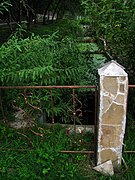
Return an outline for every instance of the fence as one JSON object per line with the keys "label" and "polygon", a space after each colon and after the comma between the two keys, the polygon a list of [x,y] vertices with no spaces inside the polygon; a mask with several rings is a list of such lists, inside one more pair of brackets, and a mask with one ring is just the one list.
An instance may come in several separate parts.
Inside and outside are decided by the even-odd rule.
{"label": "fence", "polygon": [[[27,123],[31,128],[31,119],[38,119],[39,122],[49,124],[54,130],[55,122],[63,123],[66,124],[66,129],[65,133],[69,138],[67,147],[60,152],[64,153],[73,153],[94,154],[95,162],[99,165],[109,160],[113,163],[113,168],[119,169],[122,161],[123,144],[124,136],[126,139],[129,132],[131,134],[130,130],[126,132],[126,136],[125,135],[125,127],[126,125],[131,127],[133,131],[134,121],[129,122],[129,115],[126,123],[126,114],[130,109],[130,112],[134,111],[134,99],[132,99],[132,105],[130,99],[132,96],[131,88],[135,88],[135,85],[128,85],[128,76],[123,67],[116,62],[112,60],[99,69],[97,70],[100,77],[100,94],[99,92],[100,99],[99,104],[98,127],[97,126],[97,108],[98,110],[97,101],[97,86],[18,86],[0,87],[1,91],[0,97],[1,115],[1,119],[5,120],[14,118],[18,120],[26,119]],[[130,141],[125,141],[129,145],[133,143],[132,149],[127,149],[128,145],[124,150],[124,152],[134,152],[134,138],[133,133],[130,137]],[[90,119],[93,119],[94,130],[92,131]],[[128,105],[128,109],[126,112],[127,105],[127,96],[129,97]],[[92,104],[94,104],[94,109],[90,108]],[[91,96],[95,100],[89,99]],[[98,132],[98,138],[96,131],[96,127]],[[37,133],[33,131],[37,135],[42,135]]]}
{"label": "fence", "polygon": [[[34,119],[38,120],[40,124],[41,123],[46,124],[54,128],[55,123],[59,123],[66,128],[66,135],[70,137],[73,147],[68,147],[60,152],[65,153],[70,153],[77,154],[75,153],[88,154],[93,154],[96,161],[96,147],[97,139],[96,141],[97,113],[97,86],[0,86],[1,94],[0,98],[1,114],[1,119],[5,120],[16,119],[22,121],[26,119],[25,125],[31,126],[31,120]],[[81,143],[82,149],[78,149]],[[11,123],[10,125],[13,125],[15,128],[15,124]]]}
{"label": "fence", "polygon": [[[97,101],[98,97],[98,91],[96,86],[0,86],[1,94],[0,99],[1,115],[1,119],[5,120],[13,117],[13,116],[21,114],[21,113],[27,117],[27,122],[29,125],[29,119],[32,119],[32,116],[38,118],[40,123],[46,123],[54,127],[54,123],[62,123],[64,127],[66,123],[67,132],[66,130],[66,135],[70,137],[73,142],[80,141],[78,142],[89,146],[86,147],[78,150],[76,142],[75,148],[67,148],[60,151],[63,153],[70,153],[77,154],[75,153],[89,154],[93,154],[96,161],[97,141],[97,113],[98,105]],[[128,102],[127,113],[130,111],[134,111],[134,103],[132,103],[132,108],[130,103],[133,96],[134,92],[135,85],[128,85],[128,90],[129,88],[128,94],[129,98]],[[133,145],[133,149],[124,148],[124,153],[135,153]],[[91,132],[89,133],[87,138],[87,142],[86,144],[85,137],[81,136],[83,131]],[[127,129],[134,126],[134,121],[130,121],[132,122],[127,122]],[[76,138],[72,139],[72,135],[75,134]],[[126,132],[126,139],[128,135]],[[90,133],[93,132],[94,136]]]}

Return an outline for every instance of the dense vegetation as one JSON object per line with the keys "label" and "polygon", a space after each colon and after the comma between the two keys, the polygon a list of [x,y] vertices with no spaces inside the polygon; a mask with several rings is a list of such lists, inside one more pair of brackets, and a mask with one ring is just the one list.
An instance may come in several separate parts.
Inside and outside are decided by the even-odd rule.
{"label": "dense vegetation", "polygon": [[109,0],[104,0],[98,1],[94,0],[92,1],[82,0],[82,4],[85,11],[85,18],[83,19],[84,23],[86,23],[90,25],[90,34],[97,39],[98,42],[104,46],[104,50],[107,54],[108,58],[111,59],[111,58],[115,59],[121,64],[125,67],[129,74],[129,81],[134,84],[134,66],[135,62],[134,55],[134,49],[135,37],[134,33],[135,21],[135,2],[131,0],[127,1],[121,0],[117,0],[113,1]]}
{"label": "dense vegetation", "polygon": [[[0,165],[0,178],[3,179],[29,179],[27,178],[34,179],[45,179],[43,178],[50,179],[66,179],[77,178],[81,179],[78,174],[79,170],[78,162],[86,158],[84,155],[70,155],[59,153],[70,145],[69,143],[70,139],[66,134],[65,130],[58,126],[56,129],[42,128],[39,126],[31,129],[31,132],[28,128],[28,130],[15,131],[6,127],[1,125],[0,127],[2,131],[0,138],[1,142]],[[33,132],[39,133],[38,135],[34,135]]]}
{"label": "dense vegetation", "polygon": [[[135,64],[134,55],[134,40],[135,42],[134,30],[135,24],[134,17],[135,2],[131,0],[128,1],[124,0],[117,0],[113,1],[109,0],[103,0],[99,1],[93,0],[92,1],[84,0],[75,1],[69,0],[64,1],[62,0],[46,0],[45,2],[41,0],[40,2],[35,0],[33,1],[21,1],[17,0],[17,1],[12,0],[2,3],[1,2],[0,10],[3,14],[2,20],[10,25],[11,32],[14,29],[9,22],[11,21],[21,24],[21,20],[27,20],[30,30],[32,27],[32,20],[36,14],[44,14],[44,21],[52,22],[45,16],[49,15],[47,13],[51,11],[58,14],[57,20],[62,19],[66,13],[71,14],[70,18],[75,19],[76,17],[80,17],[79,23],[89,25],[86,35],[92,37],[100,47],[107,57],[107,59],[116,59],[121,64],[125,67],[129,74],[130,79],[129,79],[131,83],[134,82],[134,62]],[[67,34],[72,34],[69,32],[67,31]],[[4,11],[4,9],[7,10],[9,11]],[[67,25],[65,29],[67,30]]]}
{"label": "dense vegetation", "polygon": [[[112,177],[107,177],[96,172],[92,168],[94,164],[94,161],[92,156],[81,154],[63,154],[59,151],[64,150],[74,150],[72,149],[83,150],[85,143],[77,147],[78,142],[82,137],[80,136],[78,140],[76,139],[77,144],[74,144],[72,137],[66,135],[66,130],[59,126],[58,126],[53,129],[45,127],[37,126],[30,129],[15,130],[10,128],[6,125],[0,123],[0,128],[1,132],[0,137],[0,179],[8,179],[12,180],[25,179],[68,179],[81,180],[98,179],[102,180],[106,179],[113,180],[117,180],[134,179],[135,169],[134,167],[135,163],[135,158],[134,154],[123,153],[123,157],[127,164],[122,166],[121,172],[117,173]],[[134,124],[131,125],[127,132],[127,136],[125,142],[125,150],[134,150],[134,143],[135,143],[132,131],[134,128]],[[91,138],[92,134],[88,134],[87,139],[82,139],[93,143],[93,141]]]}
{"label": "dense vegetation", "polygon": [[[1,26],[0,33],[1,40],[0,55],[0,86],[15,85],[95,85],[98,83],[97,74],[97,69],[107,61],[114,59],[124,66],[129,75],[129,82],[134,84],[135,79],[134,77],[135,73],[134,69],[135,63],[134,49],[135,37],[134,33],[135,21],[135,1],[117,0],[113,1],[109,0],[103,0],[99,1],[95,0],[90,1],[86,0],[74,1],[70,0],[62,1],[63,0],[29,1],[12,0],[0,2],[0,13],[2,18],[2,22],[6,22],[10,28]],[[0,161],[0,178],[5,179],[41,179],[45,178],[50,179],[99,179],[99,174],[92,171],[90,166],[93,162],[89,162],[89,157],[82,155],[65,155],[60,153],[61,150],[67,147],[68,137],[63,129],[59,127],[53,131],[49,128],[37,126],[30,131],[29,129],[17,131],[9,128],[4,124],[0,124],[0,128],[1,132],[0,137],[1,146]],[[134,90],[129,95],[129,107],[127,135],[124,144],[125,150],[134,150],[134,140],[133,136],[134,126],[133,118],[135,105]],[[10,112],[13,101],[18,99],[19,94],[17,90],[10,91],[0,91],[0,105],[5,105],[4,113],[12,119]],[[134,179],[134,154],[128,154],[124,153],[124,158],[128,166],[126,173],[122,172],[127,167],[123,166],[121,174],[117,174],[110,179]],[[57,107],[54,111],[54,114],[65,115],[65,109],[67,105],[63,99],[70,95],[63,92],[57,92],[53,91],[54,103],[57,102]],[[32,104],[37,105],[38,99],[40,99],[46,103],[47,108],[42,110],[46,110],[48,117],[51,116],[50,103],[50,94],[45,90],[39,93],[32,91],[33,95]],[[36,25],[36,14],[43,14],[43,21]],[[25,106],[24,102],[20,100],[19,107],[26,110],[28,114],[31,109]],[[49,21],[48,11],[53,11],[52,20]],[[100,176],[100,179],[109,179],[105,176]],[[26,24],[22,24],[22,20],[27,20]],[[34,135],[32,131],[40,133],[38,135]],[[55,13],[57,13],[57,19],[54,21]],[[3,120],[2,112],[0,110],[0,116]],[[85,31],[81,26],[86,26]],[[17,23],[13,26],[11,22]],[[68,17],[67,20],[62,18]]]}
{"label": "dense vegetation", "polygon": [[[88,49],[89,47],[89,52],[98,50],[97,44],[91,44],[86,47],[80,43],[80,45],[71,37],[58,38],[57,33],[55,33],[47,37],[42,37],[33,35],[29,38],[24,39],[14,36],[5,44],[1,46],[0,53],[0,60],[1,64],[0,71],[0,80],[3,85],[12,84],[21,85],[25,84],[34,85],[53,85],[57,84],[62,85],[67,84],[96,84],[96,75],[94,70],[96,69],[98,65],[102,64],[106,59],[101,55],[96,55],[96,53],[92,55],[89,58],[81,52],[84,50],[82,48]],[[94,61],[96,57],[97,61]]]}

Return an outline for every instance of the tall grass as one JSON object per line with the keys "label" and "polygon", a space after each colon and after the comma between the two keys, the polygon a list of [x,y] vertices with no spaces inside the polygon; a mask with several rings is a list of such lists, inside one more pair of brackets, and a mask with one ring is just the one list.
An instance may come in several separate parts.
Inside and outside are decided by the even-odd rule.
{"label": "tall grass", "polygon": [[[123,152],[123,159],[125,160],[128,170],[122,162],[121,172],[117,173],[111,177],[107,177],[96,172],[91,168],[94,166],[94,162],[93,157],[89,155],[79,154],[63,154],[59,151],[64,150],[84,150],[85,147],[82,145],[74,147],[74,140],[71,136],[67,136],[66,129],[61,127],[62,126],[57,126],[53,129],[49,127],[45,127],[37,126],[31,129],[25,129],[17,130],[9,128],[7,125],[0,123],[0,128],[1,132],[0,137],[0,179],[18,180],[19,179],[51,179],[67,179],[81,180],[98,179],[103,180],[107,179],[112,180],[118,179],[119,180],[130,180],[134,179],[135,175],[135,154]],[[124,143],[124,151],[130,150],[134,150],[135,147],[134,130],[135,127],[133,121],[128,124]],[[83,137],[85,140],[89,141],[88,137]],[[80,139],[76,139],[76,143]],[[91,134],[88,135],[91,136]]]}

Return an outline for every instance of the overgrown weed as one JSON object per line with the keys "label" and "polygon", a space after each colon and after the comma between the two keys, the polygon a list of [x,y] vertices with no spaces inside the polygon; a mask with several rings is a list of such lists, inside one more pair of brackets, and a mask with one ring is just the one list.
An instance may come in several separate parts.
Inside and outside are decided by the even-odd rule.
{"label": "overgrown weed", "polygon": [[[135,169],[134,167],[135,163],[135,158],[134,154],[123,153],[124,160],[126,161],[128,168],[125,172],[121,171],[121,173],[117,173],[112,177],[107,177],[96,172],[92,168],[94,165],[94,163],[92,155],[76,154],[63,154],[59,151],[66,149],[73,149],[68,145],[71,145],[69,136],[66,135],[66,130],[59,125],[54,128],[40,126],[34,127],[30,130],[29,128],[20,130],[12,129],[7,126],[1,123],[0,126],[1,133],[0,140],[0,147],[1,145],[0,152],[0,179],[16,180],[21,179],[46,179],[50,180],[55,179],[69,179],[78,180],[101,179],[99,180],[105,179],[109,180],[120,179],[134,179]],[[128,147],[124,150],[131,149],[133,150],[134,146],[134,140],[132,137],[133,131],[132,133],[130,129],[130,133],[128,133],[128,140],[126,136],[125,143]],[[83,150],[83,147],[79,147],[79,149]],[[123,165],[123,170],[126,168]]]}

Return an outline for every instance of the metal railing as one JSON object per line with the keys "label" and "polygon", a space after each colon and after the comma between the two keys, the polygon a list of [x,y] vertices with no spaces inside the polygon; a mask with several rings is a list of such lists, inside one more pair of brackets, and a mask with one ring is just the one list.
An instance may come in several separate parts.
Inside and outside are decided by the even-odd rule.
{"label": "metal railing", "polygon": [[[51,125],[54,126],[55,122],[55,112],[54,114],[55,103],[53,90],[71,90],[70,94],[68,91],[69,96],[68,99],[69,97],[68,103],[70,103],[70,105],[67,109],[67,113],[68,113],[72,116],[73,122],[73,130],[76,135],[77,127],[77,120],[78,116],[82,116],[83,108],[83,104],[77,95],[77,93],[79,94],[78,90],[83,90],[83,93],[81,94],[85,94],[85,90],[87,93],[87,90],[91,90],[92,93],[94,97],[94,124],[93,122],[94,130],[94,149],[90,150],[91,149],[81,151],[69,150],[64,150],[60,152],[65,153],[70,153],[77,154],[75,153],[90,154],[94,154],[94,157],[96,157],[96,151],[97,137],[96,133],[97,123],[97,86],[0,86],[0,90],[9,90],[22,90],[24,91],[20,93],[24,100],[25,105],[28,106],[34,110],[41,110],[42,108],[38,106],[33,105],[29,100],[27,95],[32,95],[32,93],[27,91],[30,90],[48,90],[48,94],[50,99],[49,102],[50,100],[49,108],[50,106]],[[3,100],[3,96],[0,96],[0,106],[2,115],[2,119],[6,119],[5,110],[4,111],[5,101]],[[17,109],[17,107],[13,104],[11,103],[14,107],[15,108]],[[64,95],[60,97],[64,98],[63,99],[65,98]],[[14,100],[15,99],[10,100],[13,102]],[[80,125],[84,125],[82,120],[82,124]],[[56,93],[55,95],[58,93],[54,92]],[[19,111],[19,106],[18,108]]]}

